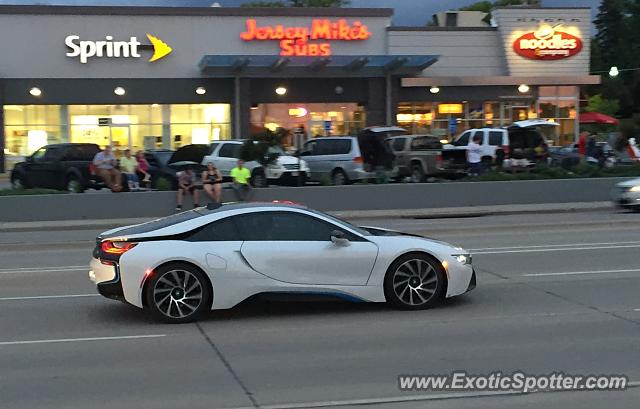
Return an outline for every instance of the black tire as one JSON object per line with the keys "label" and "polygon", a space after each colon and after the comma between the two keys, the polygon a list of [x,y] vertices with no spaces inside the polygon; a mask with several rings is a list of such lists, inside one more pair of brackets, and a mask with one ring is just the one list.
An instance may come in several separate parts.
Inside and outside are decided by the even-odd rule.
{"label": "black tire", "polygon": [[11,178],[11,185],[13,189],[26,189],[30,188],[29,184],[26,182],[26,178],[22,175],[17,175]]}
{"label": "black tire", "polygon": [[425,177],[424,172],[421,165],[418,163],[414,163],[411,167],[411,181],[414,183],[421,183],[425,181]]}
{"label": "black tire", "polygon": [[436,259],[423,253],[408,253],[395,260],[388,269],[384,281],[384,291],[387,302],[396,308],[408,310],[418,310],[430,308],[438,304],[443,298],[446,281],[446,275],[442,266]]}
{"label": "black tire", "polygon": [[251,185],[256,188],[264,188],[268,186],[268,182],[265,175],[263,170],[259,169],[261,170],[254,170],[254,172],[252,172],[251,179]]}
{"label": "black tire", "polygon": [[213,292],[209,281],[201,270],[190,264],[178,262],[163,265],[155,270],[146,284],[143,292],[145,309],[156,319],[164,322],[176,324],[191,322],[198,319],[205,313],[211,309]]}
{"label": "black tire", "polygon": [[82,193],[86,190],[85,189],[80,179],[75,175],[72,174],[67,176],[65,183],[65,189],[70,193]]}
{"label": "black tire", "polygon": [[332,186],[333,185],[345,185],[349,183],[348,177],[347,176],[345,172],[341,169],[336,169],[332,172],[331,177]]}

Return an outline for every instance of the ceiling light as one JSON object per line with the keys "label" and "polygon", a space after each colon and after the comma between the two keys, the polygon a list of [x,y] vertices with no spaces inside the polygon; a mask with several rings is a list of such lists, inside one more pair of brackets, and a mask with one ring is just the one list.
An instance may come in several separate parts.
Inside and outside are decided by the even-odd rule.
{"label": "ceiling light", "polygon": [[612,77],[617,77],[619,74],[619,70],[617,66],[612,66],[609,72],[609,76]]}
{"label": "ceiling light", "polygon": [[525,93],[529,92],[530,88],[529,86],[525,84],[521,84],[520,86],[519,84],[518,91],[521,93]]}
{"label": "ceiling light", "polygon": [[36,87],[32,87],[29,91],[29,95],[30,94],[35,97],[37,97],[41,96],[42,92],[40,88]]}
{"label": "ceiling light", "polygon": [[439,93],[440,90],[438,86],[432,86],[429,90],[432,94],[436,94]]}
{"label": "ceiling light", "polygon": [[197,95],[204,95],[206,92],[206,88],[201,86],[199,87],[197,87],[195,91]]}
{"label": "ceiling light", "polygon": [[114,93],[119,96],[122,96],[126,94],[126,90],[122,87],[117,87],[114,89]]}
{"label": "ceiling light", "polygon": [[276,94],[282,96],[286,94],[287,92],[287,88],[282,86],[280,86],[276,88],[275,91]]}

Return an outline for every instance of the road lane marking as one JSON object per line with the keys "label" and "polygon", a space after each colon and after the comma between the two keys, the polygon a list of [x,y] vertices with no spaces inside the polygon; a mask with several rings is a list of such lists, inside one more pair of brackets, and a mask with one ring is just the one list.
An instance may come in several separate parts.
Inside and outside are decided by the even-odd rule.
{"label": "road lane marking", "polygon": [[[526,392],[520,391],[489,391],[467,392],[457,392],[426,394],[414,394],[402,396],[395,396],[376,398],[350,399],[301,403],[292,403],[278,404],[260,405],[260,409],[305,409],[368,405],[429,401],[463,399],[478,398],[498,396],[517,396],[548,393],[579,392],[593,392],[588,390],[573,389],[575,390],[531,390]],[[640,381],[632,381],[627,383],[627,388],[635,388],[640,386]],[[253,409],[254,407],[244,406],[246,407],[236,407],[232,409]]]}
{"label": "road lane marking", "polygon": [[474,251],[473,249],[467,250],[474,255],[491,254],[523,253],[538,252],[545,252],[568,251],[573,251],[607,249],[637,248],[640,248],[640,244],[635,245],[628,245],[610,246],[584,247],[586,246],[578,247],[571,247],[553,248],[549,247],[543,248],[528,248],[513,250],[489,251]]}
{"label": "road lane marking", "polygon": [[640,308],[636,309],[633,310],[635,311],[640,311]]}
{"label": "road lane marking", "polygon": [[36,267],[24,268],[18,268],[0,269],[0,274],[11,274],[34,273],[59,272],[76,271],[88,271],[90,266],[86,266],[70,266],[50,267],[46,267],[40,268]]}
{"label": "road lane marking", "polygon": [[48,299],[74,298],[87,297],[91,297],[100,296],[100,294],[70,294],[66,295],[55,295],[33,296],[7,297],[0,298],[0,301],[6,301],[25,300]]}
{"label": "road lane marking", "polygon": [[585,271],[563,272],[536,273],[532,273],[522,274],[523,277],[532,277],[553,276],[576,275],[599,274],[615,273],[636,272],[640,272],[640,269],[623,269],[619,270],[607,270]]}
{"label": "road lane marking", "polygon": [[595,246],[618,245],[640,245],[640,241],[628,241],[624,242],[610,242],[588,243],[579,243],[557,244],[539,245],[517,246],[496,247],[484,248],[477,248],[469,251],[489,251],[494,250],[527,249],[544,248],[548,248],[582,246]]}
{"label": "road lane marking", "polygon": [[99,341],[121,340],[136,339],[157,338],[166,336],[166,334],[152,334],[150,335],[142,335],[124,336],[102,337],[80,338],[58,339],[33,340],[17,341],[10,341],[0,342],[0,346],[17,345],[39,344],[54,343],[78,342]]}

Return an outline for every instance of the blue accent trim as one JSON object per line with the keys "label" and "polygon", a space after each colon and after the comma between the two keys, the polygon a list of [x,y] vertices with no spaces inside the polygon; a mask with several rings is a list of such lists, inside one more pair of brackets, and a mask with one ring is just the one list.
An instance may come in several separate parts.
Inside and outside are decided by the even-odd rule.
{"label": "blue accent trim", "polygon": [[265,293],[268,294],[284,294],[304,296],[316,296],[336,298],[351,302],[357,303],[362,302],[367,302],[367,301],[359,297],[349,294],[339,292],[325,291],[318,292],[310,291],[306,291],[302,292],[298,291],[276,291]]}

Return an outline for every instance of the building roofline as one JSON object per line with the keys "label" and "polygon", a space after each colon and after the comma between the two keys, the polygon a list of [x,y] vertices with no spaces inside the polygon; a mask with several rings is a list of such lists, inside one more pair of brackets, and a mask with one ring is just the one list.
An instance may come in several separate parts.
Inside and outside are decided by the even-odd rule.
{"label": "building roofline", "polygon": [[470,27],[451,27],[429,26],[391,26],[386,28],[388,32],[389,31],[405,31],[409,32],[420,31],[464,31],[466,32],[471,31],[497,31],[497,27],[486,26]]}
{"label": "building roofline", "polygon": [[558,6],[552,7],[531,7],[509,6],[502,6],[500,7],[494,7],[493,10],[550,10],[571,10],[582,9],[591,10],[591,7],[579,6],[570,6],[562,7]]}
{"label": "building roofline", "polygon": [[272,16],[305,16],[313,17],[317,16],[338,17],[391,17],[394,9],[388,8],[319,8],[315,7],[303,8],[273,8],[269,7],[263,8],[237,7],[162,7],[140,6],[65,6],[43,5],[0,5],[0,14],[57,15],[116,15],[139,16],[245,16],[249,17]]}

